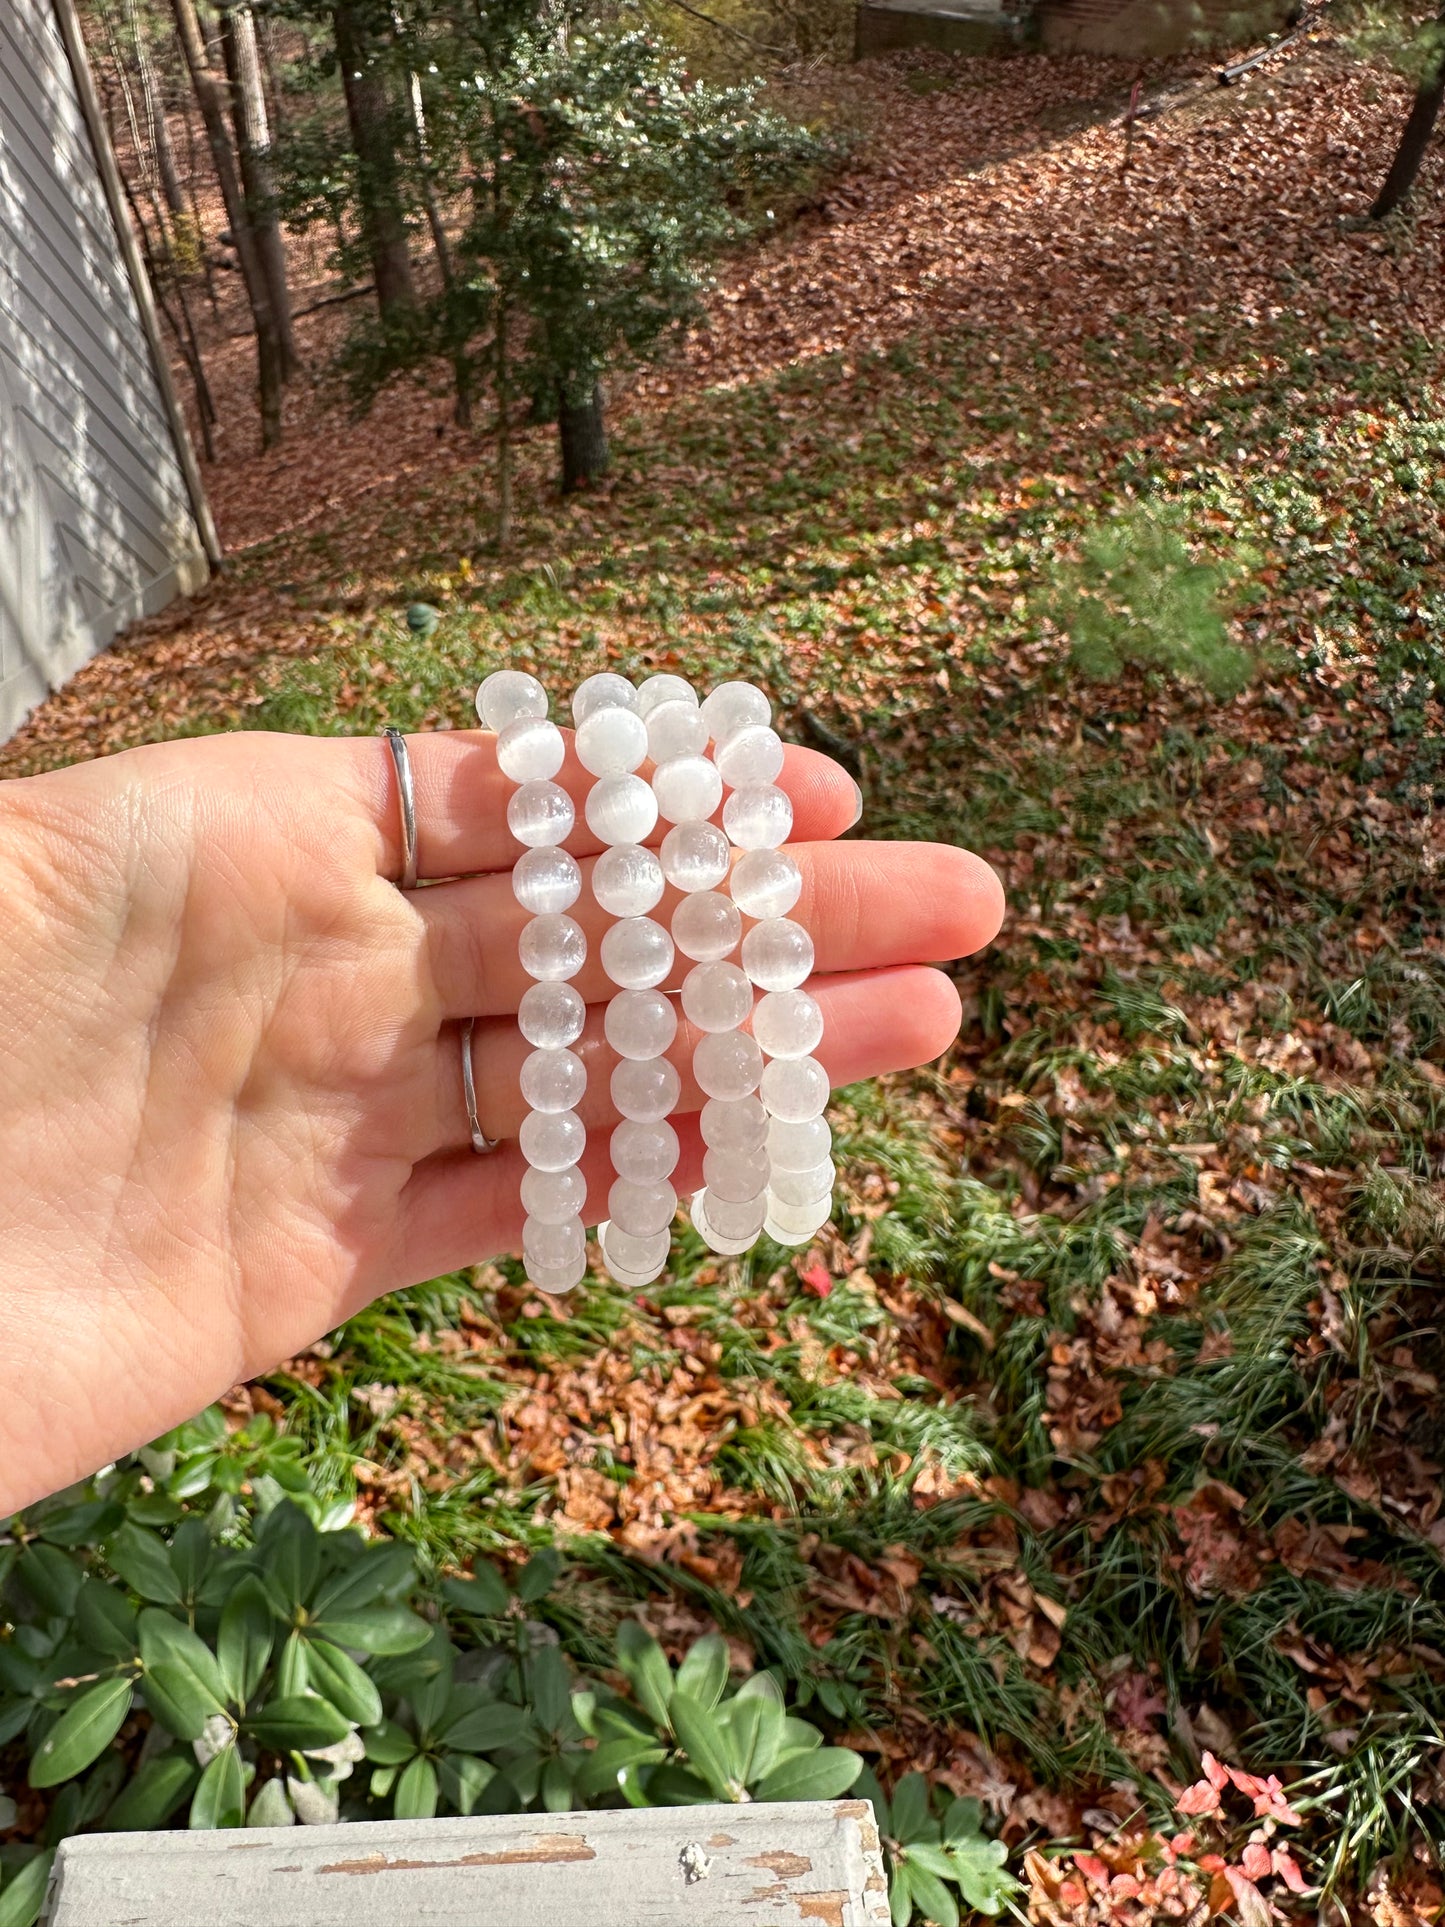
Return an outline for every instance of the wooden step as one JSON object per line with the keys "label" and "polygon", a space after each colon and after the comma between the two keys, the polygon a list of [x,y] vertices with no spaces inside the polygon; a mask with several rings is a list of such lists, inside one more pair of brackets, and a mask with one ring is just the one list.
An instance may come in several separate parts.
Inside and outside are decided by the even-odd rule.
{"label": "wooden step", "polygon": [[889,1927],[889,1907],[878,1833],[869,1802],[847,1800],[354,1823],[336,1826],[81,1835],[63,1841],[55,1863],[44,1927],[375,1927],[811,1927]]}

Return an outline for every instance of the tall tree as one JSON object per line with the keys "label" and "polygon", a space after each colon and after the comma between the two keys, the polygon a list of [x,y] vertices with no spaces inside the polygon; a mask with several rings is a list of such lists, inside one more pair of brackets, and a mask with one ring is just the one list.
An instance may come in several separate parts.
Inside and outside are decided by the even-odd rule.
{"label": "tall tree", "polygon": [[248,217],[266,283],[282,360],[282,380],[289,379],[297,369],[297,360],[285,250],[280,224],[271,151],[271,140],[254,13],[248,5],[224,8],[220,15],[223,53],[229,82],[240,172]]}
{"label": "tall tree", "polygon": [[1372,218],[1381,219],[1396,208],[1414,184],[1445,98],[1445,4],[1424,38],[1424,69],[1419,75],[1415,96],[1390,167],[1371,211]]}
{"label": "tall tree", "polygon": [[232,235],[235,243],[251,314],[257,349],[258,387],[263,448],[279,443],[282,431],[282,392],[285,358],[267,277],[251,223],[227,123],[224,91],[210,65],[193,0],[171,0],[177,31],[205,128]]}
{"label": "tall tree", "polygon": [[511,405],[516,396],[532,396],[534,419],[551,412],[558,425],[561,484],[569,492],[596,480],[608,464],[601,377],[615,363],[649,357],[696,311],[712,262],[724,248],[771,220],[767,200],[825,157],[825,147],[809,132],[758,105],[753,87],[719,88],[696,82],[648,35],[599,23],[586,0],[555,0],[542,19],[527,0],[450,11],[450,0],[397,0],[394,35],[423,92],[428,146],[440,179],[468,192],[467,217],[448,238],[453,264],[402,329],[371,331],[351,343],[349,370],[363,398],[398,368],[424,369],[443,356],[490,383],[496,403],[503,527],[509,498]]}
{"label": "tall tree", "polygon": [[171,225],[186,221],[187,206],[168,126],[164,96],[138,0],[126,0],[126,19],[135,59],[147,135],[165,208]]}
{"label": "tall tree", "polygon": [[331,13],[356,167],[357,210],[370,255],[379,309],[385,321],[412,311],[416,303],[406,219],[403,176],[407,146],[406,127],[399,114],[388,62],[390,21],[365,0],[339,0]]}

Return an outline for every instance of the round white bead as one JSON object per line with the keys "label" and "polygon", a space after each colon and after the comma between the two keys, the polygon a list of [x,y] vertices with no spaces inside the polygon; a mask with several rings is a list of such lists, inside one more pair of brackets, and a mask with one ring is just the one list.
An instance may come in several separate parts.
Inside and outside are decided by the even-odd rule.
{"label": "round white bead", "polygon": [[708,1224],[723,1239],[753,1242],[761,1229],[769,1207],[766,1191],[756,1197],[744,1200],[729,1200],[708,1189],[703,1206]]}
{"label": "round white bead", "polygon": [[703,755],[682,755],[657,765],[652,775],[652,786],[661,818],[672,824],[707,820],[722,801],[723,783],[715,764]]}
{"label": "round white bead", "polygon": [[662,866],[657,854],[643,845],[620,844],[601,852],[592,871],[593,895],[601,908],[613,917],[629,917],[642,915],[654,908],[661,898],[665,886]]}
{"label": "round white bead", "polygon": [[815,960],[814,944],[807,931],[795,921],[781,917],[766,920],[755,925],[743,940],[740,960],[743,968],[755,985],[769,992],[792,990],[805,982],[812,972]]}
{"label": "round white bead", "polygon": [[524,672],[513,670],[500,670],[485,678],[476,692],[476,707],[479,718],[486,728],[498,733],[520,718],[545,718],[549,707],[546,689],[538,679]]}
{"label": "round white bead", "polygon": [[580,1167],[575,1165],[556,1171],[546,1171],[530,1166],[523,1174],[520,1185],[520,1200],[529,1219],[542,1223],[556,1223],[580,1216],[585,1204],[587,1189]]}
{"label": "round white bead", "polygon": [[769,1181],[769,1164],[765,1148],[751,1153],[709,1150],[704,1156],[703,1171],[705,1185],[710,1194],[736,1203],[750,1199],[767,1190]]}
{"label": "round white bead", "polygon": [[599,777],[634,771],[647,758],[649,740],[647,724],[633,710],[607,706],[593,710],[576,730],[575,745],[578,759],[588,772]]}
{"label": "round white bead", "polygon": [[735,790],[728,798],[723,811],[723,826],[732,842],[741,849],[775,849],[787,841],[792,829],[793,819],[792,803],[784,791],[772,784]]}
{"label": "round white bead", "polygon": [[836,1168],[831,1159],[825,1159],[817,1165],[804,1172],[771,1170],[768,1188],[775,1203],[793,1207],[808,1205],[831,1195],[836,1175]]}
{"label": "round white bead", "polygon": [[587,678],[579,684],[572,698],[573,724],[579,727],[592,714],[603,707],[620,707],[630,710],[635,709],[638,703],[637,692],[628,679],[613,672],[603,672]]}
{"label": "round white bead", "polygon": [[740,856],[732,871],[730,890],[734,901],[745,915],[760,919],[783,918],[797,903],[802,887],[801,871],[793,857],[782,850],[758,849],[747,851]]}
{"label": "round white bead", "polygon": [[662,1258],[653,1266],[641,1271],[635,1271],[614,1263],[607,1264],[607,1271],[612,1280],[626,1291],[640,1292],[653,1283],[666,1268],[666,1258]]}
{"label": "round white bead", "polygon": [[608,1270],[618,1282],[634,1288],[652,1282],[666,1266],[671,1241],[670,1228],[650,1237],[635,1237],[609,1222],[599,1229],[599,1241]]}
{"label": "round white bead", "polygon": [[529,1219],[524,1226],[523,1243],[523,1256],[529,1272],[534,1266],[544,1271],[552,1271],[568,1266],[585,1253],[585,1234],[580,1218],[575,1215],[567,1219],[546,1222]]}
{"label": "round white bead", "polygon": [[689,822],[673,827],[663,839],[660,854],[664,875],[668,883],[686,894],[713,889],[728,875],[730,848],[726,834],[718,827],[709,823]]}
{"label": "round white bead", "polygon": [[613,1069],[610,1086],[612,1102],[622,1118],[643,1122],[655,1122],[669,1117],[676,1107],[681,1091],[680,1076],[675,1066],[664,1056],[641,1060],[623,1060]]}
{"label": "round white bead", "polygon": [[751,1233],[741,1238],[731,1239],[725,1238],[714,1229],[707,1214],[707,1193],[701,1189],[693,1197],[690,1213],[694,1226],[708,1248],[720,1255],[737,1255],[747,1251],[755,1241],[756,1233]]}
{"label": "round white bead", "polygon": [[798,1235],[810,1236],[826,1224],[831,1216],[832,1200],[830,1193],[818,1199],[801,1205],[785,1204],[770,1194],[769,1200],[768,1221]]}
{"label": "round white bead", "polygon": [[585,1150],[586,1134],[581,1120],[572,1110],[558,1113],[530,1112],[520,1126],[519,1141],[525,1161],[539,1170],[559,1171],[577,1163]]}
{"label": "round white bead", "polygon": [[790,1122],[774,1117],[768,1128],[768,1147],[774,1171],[801,1172],[809,1171],[829,1157],[832,1141],[831,1129],[825,1117],[815,1116],[797,1122]]}
{"label": "round white bead", "polygon": [[537,1048],[556,1049],[570,1045],[581,1036],[586,1020],[586,1006],[579,993],[567,983],[560,981],[534,982],[523,994],[518,1008],[518,1025],[524,1039]]}
{"label": "round white bead", "polygon": [[509,830],[519,843],[532,847],[552,846],[562,843],[575,825],[575,809],[568,792],[549,780],[524,783],[508,799],[507,818]]}
{"label": "round white bead", "polygon": [[767,1114],[757,1097],[750,1095],[734,1100],[709,1099],[700,1112],[699,1127],[704,1144],[710,1149],[748,1153],[761,1149],[766,1144],[769,1126]]}
{"label": "round white bead", "polygon": [[676,674],[658,673],[644,679],[637,689],[637,704],[639,713],[646,717],[665,702],[682,701],[694,709],[699,707],[699,699],[691,684],[684,678]]}
{"label": "round white bead", "polygon": [[731,732],[716,750],[716,764],[724,783],[732,789],[773,783],[781,772],[784,760],[784,750],[781,738],[770,726],[753,724]]}
{"label": "round white bead", "polygon": [[752,1008],[752,987],[744,973],[735,965],[724,962],[697,964],[684,979],[681,992],[683,1010],[689,1021],[703,1031],[718,1032],[734,1029],[746,1020]]}
{"label": "round white bead", "polygon": [[522,907],[536,915],[554,914],[570,909],[581,891],[581,871],[575,860],[569,853],[554,846],[528,848],[517,860],[512,870],[512,885],[515,898]]}
{"label": "round white bead", "polygon": [[822,1011],[815,999],[803,990],[772,991],[760,998],[753,1012],[752,1032],[765,1053],[776,1060],[809,1057],[822,1039],[824,1027]]}
{"label": "round white bead", "polygon": [[622,1058],[642,1061],[661,1057],[676,1036],[678,1017],[675,1003],[660,991],[644,988],[623,991],[609,1001],[604,1014],[604,1033],[608,1043]]}
{"label": "round white bead", "polygon": [[537,1049],[523,1061],[519,1081],[522,1098],[531,1110],[542,1112],[559,1112],[574,1109],[586,1091],[587,1073],[583,1061],[568,1049]]}
{"label": "round white bead", "polygon": [[780,1225],[769,1215],[764,1218],[763,1231],[773,1242],[786,1247],[795,1247],[807,1244],[811,1241],[813,1235],[812,1231],[795,1231],[785,1226]]}
{"label": "round white bead", "polygon": [[558,727],[544,717],[527,716],[509,723],[499,734],[497,745],[497,759],[502,772],[515,783],[551,779],[560,770],[565,756],[565,742]]}
{"label": "round white bead", "polygon": [[814,1058],[805,1057],[797,1059],[778,1059],[768,1063],[763,1071],[758,1094],[771,1115],[788,1122],[802,1122],[822,1115],[827,1106],[830,1089],[826,1073]]}
{"label": "round white bead", "polygon": [[603,936],[599,952],[602,967],[611,981],[625,989],[644,989],[657,985],[669,974],[674,958],[674,946],[667,931],[651,917],[637,916],[614,921]]}
{"label": "round white bead", "polygon": [[676,758],[706,751],[709,734],[695,702],[670,701],[661,704],[648,715],[646,726],[649,755],[655,763],[661,764]]}
{"label": "round white bead", "polygon": [[538,1267],[528,1267],[528,1282],[536,1289],[550,1295],[562,1295],[576,1287],[581,1282],[586,1270],[585,1250],[572,1263],[555,1268],[545,1269]]}
{"label": "round white bead", "polygon": [[658,804],[650,784],[635,774],[621,774],[599,779],[588,792],[585,807],[586,824],[599,841],[610,844],[634,844],[644,842],[657,823]]}
{"label": "round white bead", "polygon": [[671,926],[674,942],[685,957],[700,962],[720,961],[736,948],[741,936],[741,915],[730,898],[718,892],[699,892],[684,897],[675,908]]}
{"label": "round white bead", "polygon": [[664,1180],[642,1185],[619,1177],[610,1188],[608,1203],[609,1218],[618,1228],[635,1236],[653,1235],[670,1225],[676,1210],[677,1199],[673,1186]]}
{"label": "round white bead", "polygon": [[755,685],[739,681],[720,684],[700,703],[701,712],[713,741],[720,744],[735,731],[749,725],[768,725],[771,721],[771,706],[765,693]]}
{"label": "round white bead", "polygon": [[749,1033],[732,1028],[718,1031],[700,1038],[695,1048],[692,1069],[699,1088],[710,1098],[725,1101],[741,1100],[757,1090],[763,1073],[764,1061],[760,1047]]}
{"label": "round white bead", "polygon": [[570,916],[560,915],[535,916],[524,926],[519,939],[519,959],[524,972],[538,981],[564,981],[576,975],[586,960],[586,937],[580,926]]}
{"label": "round white bead", "polygon": [[613,1130],[610,1142],[613,1169],[618,1177],[642,1184],[652,1183],[670,1177],[678,1162],[680,1147],[676,1131],[665,1121],[646,1122],[625,1120]]}

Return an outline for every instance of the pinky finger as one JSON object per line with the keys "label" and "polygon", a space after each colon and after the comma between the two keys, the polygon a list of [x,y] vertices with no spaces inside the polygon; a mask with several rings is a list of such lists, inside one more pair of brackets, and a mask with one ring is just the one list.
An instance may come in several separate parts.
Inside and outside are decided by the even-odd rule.
{"label": "pinky finger", "polygon": [[[470,1151],[440,1153],[418,1164],[402,1195],[391,1289],[409,1285],[520,1247],[523,1217],[518,1191],[526,1166],[516,1142],[508,1139],[491,1155],[480,1158]],[[947,1048],[956,1034],[960,1012],[958,992],[941,971],[914,966],[832,976],[814,984],[827,1011],[824,1039],[818,1053],[834,1086],[931,1061]],[[607,1131],[594,1129],[582,1166],[589,1189],[583,1219],[590,1227],[606,1215],[606,1196],[612,1180]],[[702,1150],[696,1112],[674,1115],[682,1149],[676,1188],[683,1197],[700,1182]]]}

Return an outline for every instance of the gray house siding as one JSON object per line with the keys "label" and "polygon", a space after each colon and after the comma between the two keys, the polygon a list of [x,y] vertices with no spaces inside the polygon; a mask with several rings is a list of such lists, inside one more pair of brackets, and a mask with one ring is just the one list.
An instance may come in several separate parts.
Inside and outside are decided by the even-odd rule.
{"label": "gray house siding", "polygon": [[0,742],[10,735],[33,707],[133,620],[202,584],[218,551],[165,368],[148,295],[119,197],[119,182],[99,118],[69,0],[0,0]]}

